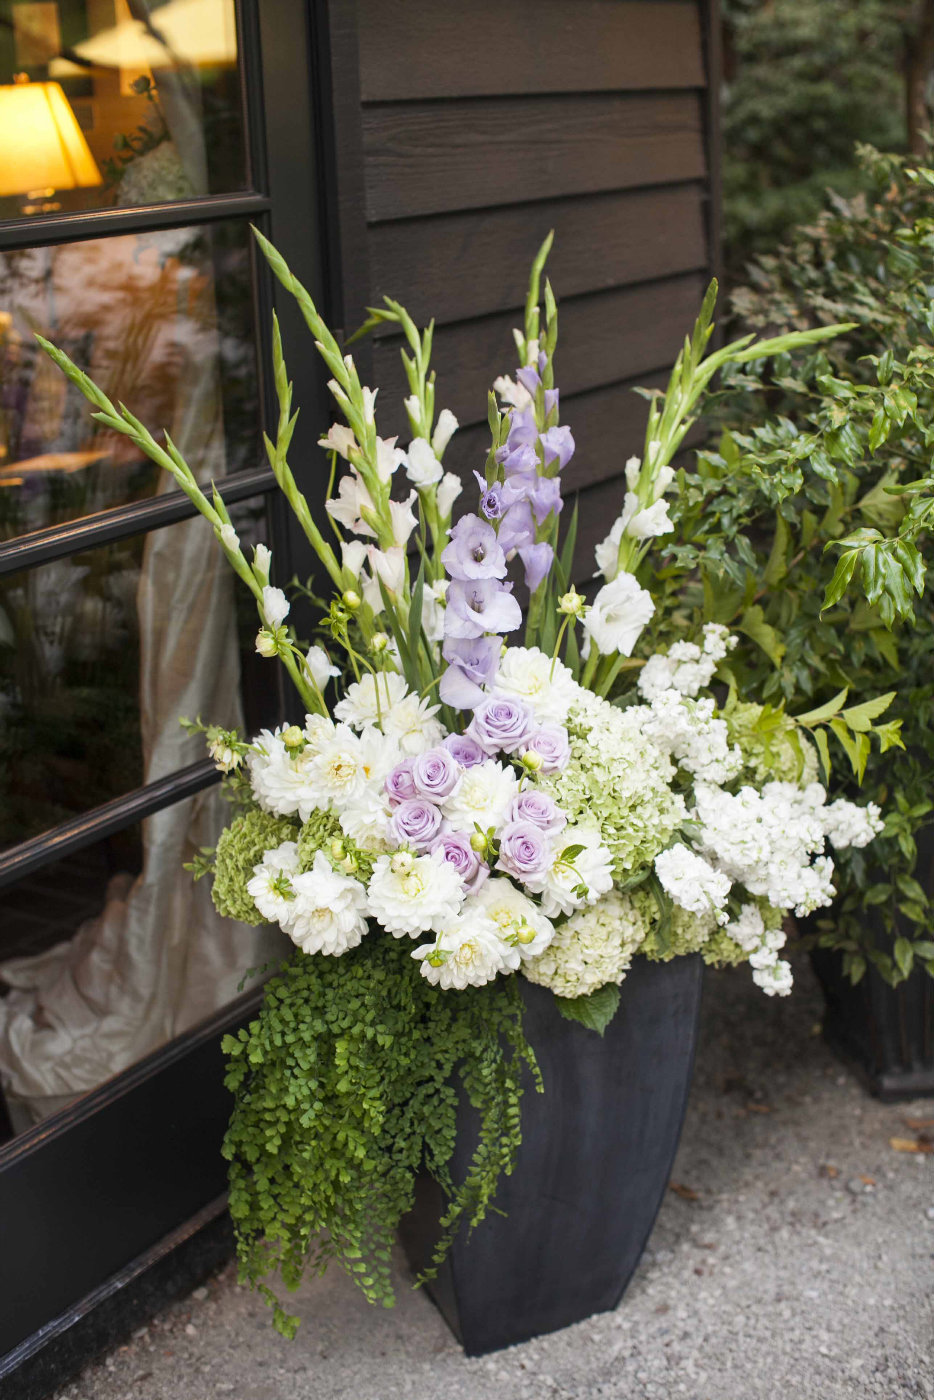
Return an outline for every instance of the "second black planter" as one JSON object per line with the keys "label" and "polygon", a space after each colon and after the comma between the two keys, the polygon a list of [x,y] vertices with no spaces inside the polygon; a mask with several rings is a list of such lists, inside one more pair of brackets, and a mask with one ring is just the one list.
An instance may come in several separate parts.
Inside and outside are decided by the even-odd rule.
{"label": "second black planter", "polygon": [[[491,1214],[474,1232],[460,1235],[428,1292],[469,1355],[481,1354],[546,1333],[616,1306],[638,1263],[664,1195],[683,1123],[694,1058],[703,968],[697,955],[661,964],[637,959],[623,983],[620,1009],[603,1037],[559,1016],[549,991],[523,982],[527,1011],[524,1025],[544,1076],[545,1094],[528,1089],[523,1098],[521,1146],[514,1175],[502,1181],[495,1203],[504,1214]],[[416,1207],[400,1224],[401,1239],[413,1270],[420,1271],[430,1260],[443,1207],[442,1191],[427,1176],[419,1184]],[[463,1180],[476,1140],[476,1125],[468,1105],[463,1106],[452,1173]]]}

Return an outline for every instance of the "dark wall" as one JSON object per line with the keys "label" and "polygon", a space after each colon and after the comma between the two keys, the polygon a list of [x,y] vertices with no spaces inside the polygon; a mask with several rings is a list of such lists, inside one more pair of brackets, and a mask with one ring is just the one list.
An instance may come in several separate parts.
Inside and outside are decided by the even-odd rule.
{"label": "dark wall", "polygon": [[[463,474],[484,461],[486,392],[495,374],[515,371],[511,327],[520,322],[529,262],[550,227],[557,233],[548,269],[561,306],[557,379],[562,391],[561,418],[573,428],[579,447],[566,484],[580,489],[584,549],[603,536],[622,500],[617,479],[627,456],[641,449],[645,406],[631,386],[658,383],[690,325],[713,265],[711,207],[716,204],[715,154],[710,143],[709,5],[700,0],[357,0],[354,6],[340,2],[336,70],[343,215],[345,315],[350,326],[362,318],[362,303],[389,293],[405,303],[419,323],[435,316],[439,406],[450,406],[462,424],[446,460]],[[382,430],[405,431],[400,401],[406,390],[395,336],[382,336],[373,347],[371,373],[381,387]],[[593,567],[581,550],[580,572]]]}

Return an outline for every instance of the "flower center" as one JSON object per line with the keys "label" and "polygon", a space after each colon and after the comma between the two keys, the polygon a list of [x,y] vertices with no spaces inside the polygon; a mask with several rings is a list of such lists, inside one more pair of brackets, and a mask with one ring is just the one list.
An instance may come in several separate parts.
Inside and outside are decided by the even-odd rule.
{"label": "flower center", "polygon": [[470,967],[477,958],[477,947],[473,940],[465,940],[454,953],[452,961],[461,967]]}

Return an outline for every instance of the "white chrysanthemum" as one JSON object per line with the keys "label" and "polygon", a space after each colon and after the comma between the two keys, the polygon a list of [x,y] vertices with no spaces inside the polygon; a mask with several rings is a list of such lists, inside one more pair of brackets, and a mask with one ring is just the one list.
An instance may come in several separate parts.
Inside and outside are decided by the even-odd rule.
{"label": "white chrysanthemum", "polygon": [[445,735],[442,725],[435,717],[440,706],[429,704],[428,700],[419,698],[415,693],[410,693],[393,707],[384,719],[383,733],[397,741],[404,755],[413,756],[437,746]]}
{"label": "white chrysanthemum", "polygon": [[573,997],[588,995],[605,985],[622,981],[634,955],[649,930],[649,921],[629,897],[614,890],[592,906],[573,913],[556,931],[554,939],[542,955],[525,964],[522,970],[528,979],[549,988],[558,996]]}
{"label": "white chrysanthemum", "polygon": [[725,924],[729,921],[723,912],[731,887],[729,878],[683,844],[678,844],[661,853],[655,858],[654,867],[662,887],[677,906],[697,915],[708,913],[716,914],[718,923]]}
{"label": "white chrysanthemum", "polygon": [[880,807],[871,802],[864,807],[843,799],[839,799],[826,806],[823,812],[823,824],[826,837],[837,850],[850,847],[863,848],[883,829]]}
{"label": "white chrysanthemum", "polygon": [[515,950],[523,961],[536,957],[544,951],[554,937],[554,926],[537,905],[508,879],[497,876],[487,879],[464,909],[479,907],[495,924],[503,940]]}
{"label": "white chrysanthemum", "polygon": [[534,647],[508,647],[503,655],[493,683],[493,690],[518,698],[527,704],[539,723],[563,724],[579,690],[570,670],[564,663]]}
{"label": "white chrysanthemum", "polygon": [[254,875],[247,884],[247,890],[261,915],[271,922],[284,923],[289,918],[294,899],[292,878],[299,870],[297,843],[289,841],[265,853],[261,863],[254,866]]}
{"label": "white chrysanthemum", "polygon": [[324,853],[317,851],[312,869],[292,877],[294,896],[287,919],[283,926],[292,939],[304,952],[338,956],[359,944],[367,931],[366,909],[367,903],[366,891],[361,882],[334,870]]}
{"label": "white chrysanthemum", "polygon": [[496,924],[478,908],[468,908],[472,901],[468,901],[463,914],[456,914],[437,925],[437,936],[434,943],[421,945],[411,955],[421,962],[421,974],[430,982],[444,989],[462,990],[468,986],[480,986],[492,980],[501,972],[514,971],[519,962],[519,954],[503,940]]}
{"label": "white chrysanthemum", "polygon": [[395,705],[401,702],[409,692],[403,676],[390,672],[372,673],[368,672],[359,681],[350,684],[343,698],[334,706],[334,714],[337,719],[360,731],[369,726],[375,726],[388,715]]}
{"label": "white chrysanthemum", "polygon": [[[612,858],[607,847],[603,844],[599,828],[586,824],[569,825],[558,835],[554,845],[554,860],[543,875],[525,880],[526,887],[539,895],[543,913],[551,919],[570,913],[584,904],[593,904],[613,887]],[[564,852],[578,846],[583,848],[568,859],[563,859]]]}
{"label": "white chrysanthemum", "polygon": [[413,938],[452,918],[459,912],[463,899],[461,876],[453,865],[445,861],[439,852],[415,857],[405,851],[377,858],[367,892],[370,914],[396,938],[407,935]]}
{"label": "white chrysanthemum", "polygon": [[483,831],[499,826],[509,805],[518,792],[518,781],[514,769],[501,764],[496,760],[490,759],[466,769],[459,786],[442,805],[442,812],[454,829],[472,834],[478,825]]}

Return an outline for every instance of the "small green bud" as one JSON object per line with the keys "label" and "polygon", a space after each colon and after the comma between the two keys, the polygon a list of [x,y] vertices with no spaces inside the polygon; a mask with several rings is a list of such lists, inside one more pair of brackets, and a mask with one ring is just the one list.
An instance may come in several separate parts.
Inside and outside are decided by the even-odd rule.
{"label": "small green bud", "polygon": [[344,842],[339,838],[334,838],[330,844],[330,851],[335,860],[339,861],[344,859],[346,852]]}
{"label": "small green bud", "polygon": [[301,728],[295,725],[290,725],[282,734],[282,741],[288,749],[295,749],[302,745],[305,737]]}
{"label": "small green bud", "polygon": [[357,610],[361,605],[361,600],[359,595],[354,590],[350,589],[345,591],[342,597],[342,602],[347,609],[352,612]]}
{"label": "small green bud", "polygon": [[475,831],[470,838],[470,843],[473,850],[479,854],[483,854],[486,850],[487,844],[487,839],[485,834],[480,831]]}
{"label": "small green bud", "polygon": [[579,616],[583,613],[585,606],[584,598],[577,591],[573,584],[569,591],[560,597],[558,601],[558,610],[560,614],[571,616]]}
{"label": "small green bud", "polygon": [[373,636],[370,642],[370,651],[376,654],[380,654],[386,651],[389,646],[389,636],[384,632],[376,632]]}
{"label": "small green bud", "polygon": [[521,761],[524,768],[533,773],[540,771],[543,765],[543,760],[540,754],[534,749],[526,749],[521,756]]}
{"label": "small green bud", "polygon": [[272,632],[265,628],[261,628],[257,634],[255,645],[256,650],[262,657],[271,658],[276,656],[278,652],[278,646],[276,638]]}
{"label": "small green bud", "polygon": [[517,931],[517,941],[523,945],[527,945],[534,941],[536,934],[534,929],[529,925],[527,921],[523,920]]}

